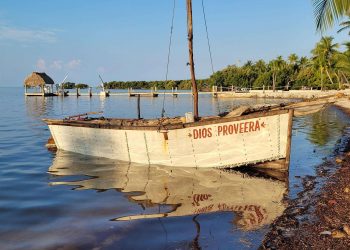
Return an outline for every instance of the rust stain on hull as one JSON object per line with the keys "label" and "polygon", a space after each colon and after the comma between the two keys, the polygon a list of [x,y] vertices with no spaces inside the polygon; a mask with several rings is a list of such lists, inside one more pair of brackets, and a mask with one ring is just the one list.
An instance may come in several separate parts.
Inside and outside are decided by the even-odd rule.
{"label": "rust stain on hull", "polygon": [[46,146],[49,151],[53,151],[53,152],[57,151],[57,147],[54,139],[52,136],[50,137],[49,138],[45,146]]}

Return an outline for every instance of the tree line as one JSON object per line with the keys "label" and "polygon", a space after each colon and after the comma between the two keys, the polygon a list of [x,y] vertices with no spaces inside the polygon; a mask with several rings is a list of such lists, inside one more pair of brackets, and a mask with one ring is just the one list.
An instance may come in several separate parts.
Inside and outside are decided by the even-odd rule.
{"label": "tree line", "polygon": [[[333,37],[323,37],[315,46],[311,51],[311,57],[300,57],[293,53],[285,59],[281,56],[269,61],[259,60],[255,62],[249,60],[241,66],[237,65],[230,65],[225,68],[214,73],[207,79],[197,80],[197,84],[200,90],[209,90],[213,86],[221,86],[225,88],[231,88],[231,86],[242,88],[261,89],[263,88],[276,90],[281,89],[289,90],[290,89],[312,88],[323,89],[338,89],[343,88],[349,84],[348,80],[350,76],[350,42],[341,45],[333,42]],[[171,80],[167,81],[113,81],[104,84],[106,89],[147,88],[156,87],[159,89],[170,89],[174,88],[183,89],[191,89],[191,80]]]}
{"label": "tree line", "polygon": [[224,69],[215,73],[208,79],[211,84],[221,85],[226,87],[231,85],[256,89],[261,89],[262,87],[274,89],[294,89],[307,88],[330,89],[340,89],[350,85],[348,81],[350,74],[350,43],[344,43],[341,51],[341,45],[333,42],[333,37],[323,37],[315,46],[311,53],[311,57],[299,57],[295,54],[290,54],[286,60],[280,56],[268,62],[261,60],[256,62],[248,61],[243,66],[231,65]]}
{"label": "tree line", "polygon": [[81,83],[77,84],[73,82],[66,82],[64,83],[63,84],[63,88],[66,89],[76,89],[74,88],[84,89],[89,88],[89,85],[87,84]]}
{"label": "tree line", "polygon": [[[340,89],[349,86],[350,68],[350,42],[343,44],[338,44],[333,42],[333,37],[322,37],[312,50],[310,57],[300,57],[293,53],[286,58],[279,56],[274,59],[269,61],[259,60],[254,62],[249,60],[241,66],[237,65],[230,65],[223,69],[216,72],[207,79],[196,80],[199,90],[209,90],[213,86],[220,86],[228,88],[232,86],[237,87],[257,89],[265,88],[290,90],[289,89],[311,88],[326,89]],[[343,17],[347,16],[348,20],[340,23],[341,29],[337,32],[340,32],[350,28],[350,21],[349,17],[350,9],[350,0],[312,0],[314,7],[316,26],[317,31],[323,31],[333,26],[336,21]],[[104,83],[105,89],[122,89],[133,88],[138,89],[142,88],[145,89],[157,87],[159,89],[170,89],[174,88],[183,89],[191,89],[191,80],[170,80],[168,81],[113,81]],[[86,88],[89,86],[84,84],[65,83],[66,88],[73,88],[75,87]]]}
{"label": "tree line", "polygon": [[[143,89],[153,88],[155,87],[159,89],[168,89],[168,90],[177,88],[180,89],[191,89],[191,80],[169,80],[167,81],[114,81],[108,82],[104,85],[106,89],[128,89],[126,88]],[[201,89],[205,89],[209,88],[208,81],[205,79],[199,79],[201,80],[197,80],[197,85],[201,87]]]}

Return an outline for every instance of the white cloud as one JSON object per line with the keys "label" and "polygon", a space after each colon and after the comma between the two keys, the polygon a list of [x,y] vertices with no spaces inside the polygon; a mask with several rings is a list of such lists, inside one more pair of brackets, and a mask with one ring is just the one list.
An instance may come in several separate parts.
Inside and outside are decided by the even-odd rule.
{"label": "white cloud", "polygon": [[52,68],[56,70],[61,70],[63,67],[63,62],[60,60],[56,60],[52,62],[50,66]]}
{"label": "white cloud", "polygon": [[46,69],[46,61],[44,59],[40,58],[40,60],[39,58],[36,64],[36,67],[38,71],[45,71]]}
{"label": "white cloud", "polygon": [[47,30],[33,30],[21,28],[12,27],[0,24],[0,40],[9,40],[21,42],[38,42],[53,43],[57,40],[55,32]]}
{"label": "white cloud", "polygon": [[79,59],[74,59],[70,61],[69,61],[66,66],[69,68],[67,69],[74,69],[80,66],[81,62],[81,60]]}
{"label": "white cloud", "polygon": [[36,69],[39,71],[44,71],[50,69],[55,71],[68,70],[73,70],[77,68],[81,65],[81,60],[79,59],[74,59],[70,61],[66,62],[65,62],[62,60],[45,61],[45,60],[41,58],[37,60],[36,65]]}

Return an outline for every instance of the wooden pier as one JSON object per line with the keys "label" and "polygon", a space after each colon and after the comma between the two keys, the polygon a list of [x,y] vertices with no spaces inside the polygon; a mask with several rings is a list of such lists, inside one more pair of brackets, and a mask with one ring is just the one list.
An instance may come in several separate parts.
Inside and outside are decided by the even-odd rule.
{"label": "wooden pier", "polygon": [[[42,97],[57,96],[65,97],[68,96],[74,96],[78,97],[82,96],[86,96],[90,97],[95,96],[106,97],[115,96],[144,97],[150,97],[152,98],[166,95],[167,96],[172,95],[170,96],[177,97],[183,95],[192,95],[192,90],[186,91],[180,91],[179,92],[177,88],[173,88],[171,91],[167,91],[163,90],[159,92],[157,88],[152,88],[149,90],[135,91],[134,89],[130,88],[125,91],[113,92],[110,90],[101,91],[97,92],[93,92],[91,87],[85,91],[78,88],[76,89],[63,89],[56,92],[25,92],[25,96],[44,96]],[[212,90],[213,91],[198,92],[199,95],[211,95],[214,97],[218,97],[218,92],[217,87]]]}
{"label": "wooden pier", "polygon": [[54,96],[58,96],[58,94],[54,93],[48,93],[36,92],[30,93],[32,92],[27,92],[26,91],[25,96],[41,96],[45,97]]}
{"label": "wooden pier", "polygon": [[[95,93],[91,92],[81,92],[77,93],[75,91],[73,92],[64,93],[66,94],[63,96],[74,96],[78,97],[83,96],[90,96],[90,97],[94,96],[107,97],[116,96],[120,96],[139,97],[137,96],[144,97],[158,97],[163,96],[163,95],[176,97],[180,95],[192,95],[192,92],[178,92],[174,93],[170,92],[109,92],[106,94],[107,92]],[[199,92],[200,95],[208,95],[208,94],[212,95],[214,93],[210,92]],[[54,96],[62,96],[64,95],[57,94]]]}
{"label": "wooden pier", "polygon": [[137,96],[144,97],[158,97],[159,94],[154,92],[152,93],[147,93],[143,92],[141,93],[129,93],[129,97],[139,97]]}

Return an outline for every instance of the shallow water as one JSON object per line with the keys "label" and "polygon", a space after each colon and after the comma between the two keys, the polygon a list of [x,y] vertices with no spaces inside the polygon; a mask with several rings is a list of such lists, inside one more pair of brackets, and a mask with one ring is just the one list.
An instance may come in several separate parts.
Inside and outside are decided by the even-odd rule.
{"label": "shallow water", "polygon": [[[113,96],[109,98],[91,97],[50,97],[46,98],[36,97],[24,98],[22,88],[0,88],[0,105],[1,109],[0,136],[0,249],[58,249],[189,249],[193,248],[248,249],[256,249],[266,233],[271,222],[283,212],[285,205],[282,200],[284,195],[293,199],[301,189],[300,179],[294,176],[315,175],[315,166],[323,162],[323,158],[331,156],[349,132],[349,118],[332,106],[317,114],[294,119],[290,170],[288,182],[272,179],[251,176],[235,171],[176,169],[143,166],[90,157],[64,152],[50,153],[44,146],[49,136],[48,128],[40,119],[48,117],[60,117],[93,111],[104,111],[104,116],[136,117],[136,98]],[[205,115],[216,114],[243,103],[274,103],[282,100],[244,99],[237,100],[225,99],[218,101],[210,96],[202,95],[200,99],[200,114]],[[188,95],[175,98],[169,96],[165,97],[165,107],[167,115],[181,115],[191,110],[192,100]],[[141,98],[142,116],[146,118],[159,116],[163,100],[162,96],[156,98]]]}

